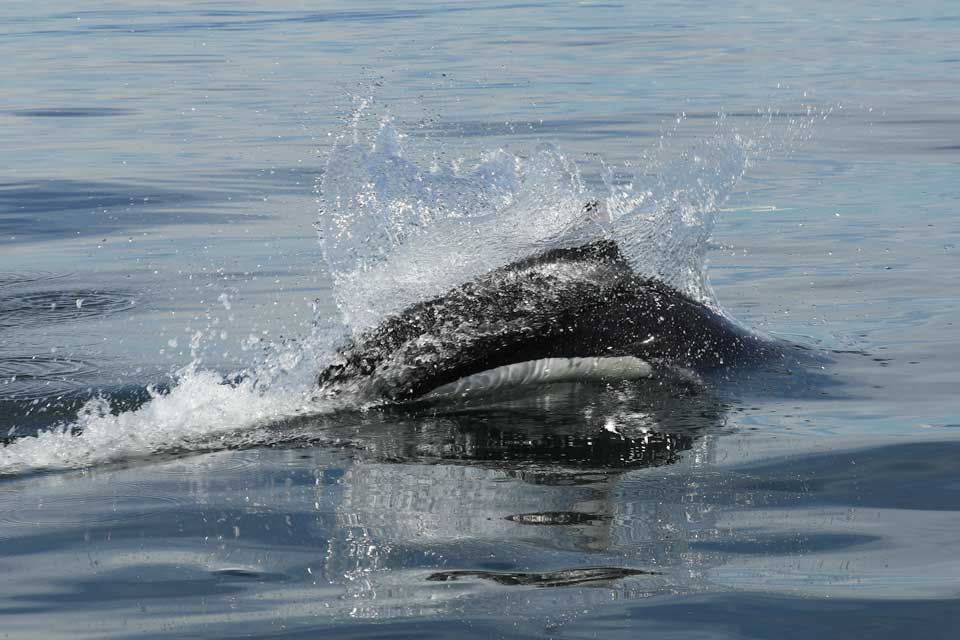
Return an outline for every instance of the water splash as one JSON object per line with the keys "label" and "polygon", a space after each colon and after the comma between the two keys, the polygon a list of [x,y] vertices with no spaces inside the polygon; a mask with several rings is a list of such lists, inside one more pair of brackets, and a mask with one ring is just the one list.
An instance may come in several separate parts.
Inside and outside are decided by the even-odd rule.
{"label": "water splash", "polygon": [[741,131],[719,113],[713,133],[666,162],[674,136],[666,131],[659,144],[634,167],[605,167],[603,189],[589,190],[577,165],[554,146],[543,143],[527,155],[497,149],[473,158],[419,165],[407,158],[405,141],[390,118],[363,117],[371,107],[364,101],[334,148],[318,186],[321,206],[318,224],[322,248],[334,279],[336,300],[346,323],[356,334],[412,303],[437,295],[497,267],[550,248],[579,245],[596,238],[615,239],[637,272],[666,282],[692,298],[719,309],[709,283],[704,259],[718,210],[756,160],[773,153],[785,154],[806,135],[822,112],[807,108],[805,117],[791,114],[785,123],[774,109],[759,113],[749,131]]}
{"label": "water splash", "polygon": [[[333,403],[314,399],[311,392],[314,367],[308,351],[291,345],[274,345],[266,350],[259,365],[249,371],[228,376],[203,368],[198,357],[176,372],[173,383],[168,390],[150,387],[147,401],[134,410],[115,412],[108,397],[95,397],[84,404],[74,420],[56,425],[33,436],[20,438],[0,448],[0,476],[37,470],[79,468],[144,457],[157,452],[216,450],[247,445],[263,438],[258,429],[296,416],[320,414],[336,409]],[[191,346],[195,356],[199,347],[199,333],[194,335]]]}
{"label": "water splash", "polygon": [[346,322],[354,331],[374,325],[385,316],[513,260],[525,257],[535,248],[561,244],[583,223],[582,205],[588,196],[575,165],[553,146],[541,145],[526,159],[497,149],[474,160],[460,159],[446,165],[434,164],[425,168],[405,159],[401,139],[390,119],[383,121],[368,141],[354,130],[334,148],[319,186],[322,206],[318,226],[324,254],[334,279],[337,302]]}
{"label": "water splash", "polygon": [[672,129],[662,134],[657,145],[645,153],[637,169],[625,171],[626,179],[616,180],[614,168],[606,167],[603,176],[606,193],[602,194],[611,222],[609,232],[638,273],[664,281],[690,297],[722,312],[711,288],[705,258],[719,210],[755,163],[773,156],[786,156],[812,135],[814,123],[828,115],[831,110],[804,105],[799,111],[784,111],[771,107],[756,112],[755,117],[738,125],[719,112],[714,120],[712,135],[700,138],[668,161],[671,143],[686,120],[685,113],[678,116]]}
{"label": "water splash", "polygon": [[[89,400],[74,419],[0,448],[0,475],[43,469],[76,468],[147,456],[160,451],[207,450],[247,444],[261,428],[293,417],[335,409],[314,399],[315,377],[344,333],[359,332],[412,303],[435,295],[492,269],[549,248],[578,245],[596,238],[615,239],[637,272],[663,280],[693,298],[716,307],[703,261],[717,211],[753,163],[766,155],[787,153],[825,112],[810,110],[781,120],[773,109],[761,114],[749,131],[738,129],[718,115],[714,134],[670,158],[675,137],[666,131],[660,143],[632,166],[606,167],[601,188],[588,188],[577,164],[554,145],[544,144],[520,154],[497,148],[472,157],[441,162],[437,149],[431,162],[415,162],[406,148],[409,142],[390,118],[375,115],[365,102],[355,110],[328,159],[318,190],[321,207],[317,226],[324,255],[335,284],[335,296],[341,318],[317,318],[300,341],[258,346],[247,370],[228,375],[203,368],[203,345],[214,338],[196,333],[191,341],[192,363],[178,372],[168,391],[149,390],[149,399],[135,410],[114,411],[106,398]],[[94,303],[85,295],[81,312]]]}

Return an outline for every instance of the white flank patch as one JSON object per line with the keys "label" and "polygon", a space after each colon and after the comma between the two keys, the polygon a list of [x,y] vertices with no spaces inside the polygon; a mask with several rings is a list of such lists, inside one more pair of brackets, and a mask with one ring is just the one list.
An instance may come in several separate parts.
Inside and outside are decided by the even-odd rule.
{"label": "white flank patch", "polygon": [[430,399],[479,393],[488,393],[502,389],[526,385],[534,385],[560,382],[583,381],[632,380],[650,377],[654,371],[648,362],[632,356],[625,357],[549,358],[510,364],[471,375],[441,386],[426,394],[423,398]]}

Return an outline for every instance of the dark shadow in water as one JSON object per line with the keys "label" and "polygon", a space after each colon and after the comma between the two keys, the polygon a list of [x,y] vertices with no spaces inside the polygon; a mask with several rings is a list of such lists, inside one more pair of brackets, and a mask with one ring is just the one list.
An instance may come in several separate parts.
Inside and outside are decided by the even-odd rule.
{"label": "dark shadow in water", "polygon": [[60,214],[95,209],[107,209],[148,204],[150,209],[164,208],[203,201],[204,197],[197,192],[175,191],[154,185],[116,182],[105,182],[59,179],[54,178],[0,183],[0,214]]}
{"label": "dark shadow in water", "polygon": [[97,236],[116,232],[178,224],[226,224],[234,221],[268,219],[266,214],[244,214],[203,210],[213,203],[226,202],[228,193],[211,190],[177,190],[150,184],[86,181],[58,179],[42,179],[28,181],[0,182],[0,234],[6,242],[17,241],[21,242],[58,237]]}
{"label": "dark shadow in water", "polygon": [[[286,509],[275,511],[264,510],[260,511],[222,505],[215,509],[189,504],[181,497],[181,503],[159,503],[163,508],[142,510],[134,508],[129,512],[118,513],[112,510],[111,502],[114,496],[108,492],[98,497],[101,513],[92,509],[87,512],[95,522],[77,522],[54,526],[29,520],[36,515],[37,506],[26,503],[23,515],[16,509],[19,503],[5,504],[6,509],[0,518],[0,527],[9,527],[11,523],[22,526],[21,533],[0,535],[0,558],[40,555],[59,550],[102,545],[109,548],[109,541],[136,540],[146,536],[165,542],[199,540],[232,534],[233,527],[241,529],[246,540],[267,546],[280,544],[318,549],[319,556],[327,542],[325,535],[337,525],[333,514],[315,512],[310,505],[286,505]],[[306,486],[313,483],[314,477],[305,473],[291,475],[291,483]],[[58,513],[69,515],[71,511],[59,509]]]}
{"label": "dark shadow in water", "polygon": [[909,443],[885,446],[864,450],[796,457],[788,460],[744,468],[744,474],[732,488],[736,491],[746,491],[758,495],[763,494],[769,506],[787,506],[802,500],[806,502],[813,500],[819,505],[833,504],[854,507],[951,512],[960,509],[960,465],[960,442],[937,442],[933,443]]}
{"label": "dark shadow in water", "polygon": [[59,582],[57,591],[41,594],[26,594],[8,598],[15,606],[0,606],[0,614],[15,615],[53,613],[71,609],[82,610],[93,605],[105,611],[127,609],[131,603],[150,603],[181,599],[213,598],[213,608],[225,611],[230,607],[218,599],[245,593],[251,585],[288,581],[290,576],[240,569],[229,569],[214,571],[203,571],[196,567],[161,564],[145,564],[130,568],[106,570],[92,579],[72,579]]}
{"label": "dark shadow in water", "polygon": [[882,540],[881,536],[833,533],[803,533],[783,534],[758,532],[748,540],[740,539],[708,541],[697,541],[691,544],[691,548],[701,551],[712,551],[726,554],[749,555],[793,554],[814,553],[839,550]]}
{"label": "dark shadow in water", "polygon": [[20,117],[45,118],[74,118],[97,117],[109,117],[136,114],[137,110],[122,108],[96,107],[59,107],[55,108],[39,108],[12,110],[7,111],[9,114]]}
{"label": "dark shadow in water", "polygon": [[785,640],[869,638],[873,640],[900,640],[904,638],[953,639],[960,624],[960,599],[937,600],[806,598],[739,592],[734,594],[724,593],[636,602],[615,606],[581,621],[573,621],[563,628],[565,638],[601,637],[615,639],[637,638],[637,626],[642,625],[645,635],[652,637],[736,639],[776,637]]}
{"label": "dark shadow in water", "polygon": [[661,575],[661,572],[613,567],[588,567],[540,573],[534,572],[503,572],[455,570],[434,573],[427,577],[427,581],[442,582],[454,581],[466,578],[477,578],[490,581],[503,586],[562,587],[596,583],[606,583],[629,576],[650,575]]}
{"label": "dark shadow in water", "polygon": [[[446,5],[428,8],[401,8],[358,10],[302,11],[286,11],[227,9],[198,9],[161,11],[155,14],[156,20],[131,22],[123,11],[93,11],[83,12],[85,29],[92,31],[102,31],[127,33],[132,29],[141,34],[176,33],[195,30],[260,31],[275,25],[295,24],[360,22],[373,24],[390,21],[418,20],[438,15],[458,13],[472,13],[543,7],[544,3],[519,2],[478,6],[456,6]],[[70,20],[76,18],[76,13],[68,14]]]}

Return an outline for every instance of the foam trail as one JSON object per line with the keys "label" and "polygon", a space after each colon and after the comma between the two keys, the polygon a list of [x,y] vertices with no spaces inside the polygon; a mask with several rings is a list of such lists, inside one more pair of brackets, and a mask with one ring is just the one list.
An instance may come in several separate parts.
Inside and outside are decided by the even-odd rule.
{"label": "foam trail", "polygon": [[0,448],[0,476],[32,471],[81,468],[144,457],[158,452],[215,450],[240,446],[261,440],[260,428],[297,416],[332,412],[344,403],[315,398],[315,372],[340,329],[333,321],[316,324],[310,334],[300,343],[271,346],[248,371],[229,380],[219,372],[201,369],[202,332],[195,333],[191,341],[192,362],[176,372],[174,382],[167,393],[148,387],[149,399],[136,409],[114,413],[107,398],[97,397],[87,402],[72,421],[58,424],[33,436],[22,437]]}
{"label": "foam trail", "polygon": [[114,413],[107,398],[99,397],[88,401],[71,421],[57,424],[35,435],[22,437],[0,447],[0,476],[32,471],[82,468],[145,457],[158,452],[217,450],[260,442],[278,436],[263,432],[262,428],[297,416],[323,414],[347,406],[356,408],[357,402],[315,398],[316,373],[343,329],[334,318],[318,317],[306,337],[298,342],[271,345],[254,357],[249,370],[229,376],[203,368],[201,353],[217,332],[212,329],[204,342],[204,332],[195,332],[190,341],[191,363],[177,371],[168,393],[148,387],[149,399],[136,409]]}
{"label": "foam trail", "polygon": [[96,398],[86,403],[74,422],[16,440],[0,449],[0,475],[15,474],[34,470],[79,468],[140,457],[159,451],[218,449],[241,444],[250,437],[252,429],[304,413],[323,410],[302,393],[263,390],[251,379],[235,385],[226,384],[222,377],[214,372],[191,369],[183,374],[168,393],[153,393],[151,399],[139,408],[114,415],[106,398]]}

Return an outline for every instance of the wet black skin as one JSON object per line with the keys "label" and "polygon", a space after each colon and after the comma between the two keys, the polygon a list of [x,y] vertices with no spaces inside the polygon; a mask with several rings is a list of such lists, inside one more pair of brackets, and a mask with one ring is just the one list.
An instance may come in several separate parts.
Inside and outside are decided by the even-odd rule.
{"label": "wet black skin", "polygon": [[409,307],[340,347],[336,360],[319,374],[320,390],[333,392],[349,383],[366,393],[394,401],[410,401],[438,387],[468,375],[512,363],[555,357],[635,356],[662,367],[700,371],[776,356],[779,345],[746,331],[707,306],[694,301],[660,281],[639,277],[631,268],[614,241],[602,240],[574,248],[554,249],[497,269],[440,296]]}

